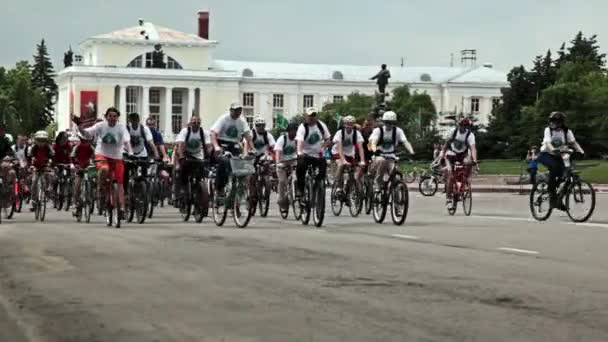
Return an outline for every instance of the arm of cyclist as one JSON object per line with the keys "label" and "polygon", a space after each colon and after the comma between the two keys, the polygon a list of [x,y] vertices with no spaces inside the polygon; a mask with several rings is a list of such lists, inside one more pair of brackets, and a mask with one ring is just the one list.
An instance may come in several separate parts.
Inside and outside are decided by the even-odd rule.
{"label": "arm of cyclist", "polygon": [[150,129],[146,126],[144,126],[144,137],[150,149],[152,150],[153,156],[155,160],[159,160],[159,153],[156,146],[154,142],[154,138]]}

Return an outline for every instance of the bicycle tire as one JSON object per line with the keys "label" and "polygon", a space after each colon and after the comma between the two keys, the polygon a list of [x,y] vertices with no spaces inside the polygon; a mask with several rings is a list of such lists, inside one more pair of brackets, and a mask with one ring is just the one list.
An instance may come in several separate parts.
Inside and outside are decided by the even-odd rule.
{"label": "bicycle tire", "polygon": [[294,179],[292,178],[289,185],[290,189],[288,194],[290,201],[294,217],[296,221],[297,221],[301,220],[302,212],[301,200],[295,200],[296,183]]}
{"label": "bicycle tire", "polygon": [[127,221],[127,222],[131,223],[135,217],[135,212],[136,208],[135,203],[136,196],[135,195],[135,181],[136,180],[133,179],[129,180],[128,189],[127,193],[128,193],[127,212],[128,210]]}
{"label": "bicycle tire", "polygon": [[[39,194],[39,201],[38,205],[39,211],[39,220],[40,222],[44,222],[46,217],[47,203],[46,181],[42,180],[40,181]],[[43,175],[42,178],[44,177]]]}
{"label": "bicycle tire", "polygon": [[[93,214],[94,208],[92,206],[94,202],[94,200],[92,196],[92,185],[90,181],[88,180],[83,180],[84,184],[84,204],[82,209],[84,212],[85,223],[90,223],[92,212]],[[82,194],[83,190],[81,190]]]}
{"label": "bicycle tire", "polygon": [[[409,208],[409,192],[407,184],[401,181],[393,183],[391,194],[390,192],[391,199],[389,200],[391,205],[391,217],[394,224],[399,226],[403,225],[406,220],[408,214]],[[396,203],[398,199],[398,202],[399,208]],[[396,195],[399,196],[396,201]]]}
{"label": "bicycle tire", "polygon": [[121,221],[122,219],[120,213],[121,205],[120,207],[118,184],[115,180],[112,185],[113,190],[112,193],[113,200],[114,204],[112,209],[114,218],[114,222],[113,226],[118,229],[119,228],[121,228]]}
{"label": "bicycle tire", "polygon": [[[215,187],[214,192],[213,199],[213,216],[216,226],[223,226],[227,218],[227,209],[226,204],[227,201],[225,197],[221,203],[219,199],[217,190]],[[230,184],[230,181],[226,186],[227,188]]]}
{"label": "bicycle tire", "polygon": [[438,182],[436,178],[434,177],[422,177],[419,182],[419,191],[423,196],[427,197],[431,197],[435,195],[438,190]]}
{"label": "bicycle tire", "polygon": [[[248,225],[253,214],[252,202],[250,197],[249,188],[248,184],[246,184],[246,180],[241,179],[239,180],[235,180],[235,186],[232,191],[233,220],[238,228],[246,228]],[[245,204],[245,209],[242,209],[242,204]]]}
{"label": "bicycle tire", "polygon": [[361,193],[359,189],[357,189],[356,183],[352,179],[347,182],[346,189],[346,197],[350,204],[349,209],[350,214],[352,218],[358,217],[361,212],[363,206],[362,201]]}
{"label": "bicycle tire", "polygon": [[[595,190],[590,183],[582,180],[576,182],[577,184],[572,184],[568,190],[566,197],[566,202],[567,214],[573,222],[580,223],[588,221],[591,217],[594,211],[596,204],[596,195]],[[572,189],[578,184],[580,188],[580,186],[583,185],[589,189],[591,195],[590,199],[591,201],[591,205],[588,212],[581,218],[575,218],[571,211],[571,202],[570,204],[571,196],[569,195],[574,194]],[[576,201],[576,198],[573,199]]]}
{"label": "bicycle tire", "polygon": [[473,206],[472,197],[472,190],[468,188],[468,191],[463,194],[463,201],[462,199],[463,211],[465,215],[466,216],[471,216],[472,212],[472,204]]}
{"label": "bicycle tire", "polygon": [[14,186],[13,186],[8,189],[6,199],[4,200],[8,201],[4,206],[6,216],[4,217],[9,220],[13,218],[16,208],[16,200],[17,196],[15,195]]}
{"label": "bicycle tire", "polygon": [[387,210],[387,203],[386,196],[387,198],[386,192],[383,188],[380,192],[374,192],[374,196],[372,208],[372,215],[376,223],[381,224],[384,222],[386,216]]}
{"label": "bicycle tire", "polygon": [[314,192],[315,196],[314,204],[313,219],[314,225],[318,228],[322,226],[324,220],[325,214],[325,199],[326,193],[325,188],[325,184],[324,180],[317,180],[314,188],[316,191]]}
{"label": "bicycle tire", "polygon": [[[544,221],[548,219],[551,215],[553,209],[551,205],[548,190],[548,184],[544,182],[538,182],[534,185],[530,194],[529,201],[529,206],[532,216],[538,221]],[[544,214],[535,210],[536,206],[540,207],[543,203],[547,203],[548,208]],[[535,198],[537,194],[539,197]]]}
{"label": "bicycle tire", "polygon": [[365,213],[366,215],[370,215],[372,211],[373,207],[374,194],[373,193],[373,183],[367,176],[364,182],[364,193],[365,209]]}
{"label": "bicycle tire", "polygon": [[263,217],[267,217],[268,215],[270,204],[270,195],[272,190],[271,187],[270,183],[265,177],[261,178],[264,179],[262,183],[260,198],[258,198],[258,204],[260,212],[260,216]]}
{"label": "bicycle tire", "polygon": [[334,216],[340,216],[344,204],[342,200],[337,198],[337,182],[334,181],[331,189],[330,198],[330,204]]}
{"label": "bicycle tire", "polygon": [[65,203],[64,204],[64,208],[66,212],[70,210],[72,199],[72,186],[71,178],[69,178],[66,182],[66,186],[63,190],[67,192],[64,195],[64,199]]}
{"label": "bicycle tire", "polygon": [[301,205],[302,210],[301,215],[301,221],[303,225],[308,225],[310,221],[311,211],[312,194],[313,194],[312,182],[308,181],[304,189],[304,194],[302,194]]}
{"label": "bicycle tire", "polygon": [[135,183],[135,188],[136,192],[135,193],[140,195],[135,197],[135,202],[136,206],[135,208],[136,222],[139,224],[143,224],[147,217],[148,206],[149,200],[148,186],[146,180],[141,180]]}
{"label": "bicycle tire", "polygon": [[179,202],[180,213],[182,218],[183,222],[188,222],[192,213],[192,185],[190,181],[188,181],[186,188]]}
{"label": "bicycle tire", "polygon": [[196,188],[197,188],[196,194],[193,199],[194,205],[194,218],[196,223],[201,223],[208,214],[208,208],[209,200],[207,187],[203,183],[198,183]]}

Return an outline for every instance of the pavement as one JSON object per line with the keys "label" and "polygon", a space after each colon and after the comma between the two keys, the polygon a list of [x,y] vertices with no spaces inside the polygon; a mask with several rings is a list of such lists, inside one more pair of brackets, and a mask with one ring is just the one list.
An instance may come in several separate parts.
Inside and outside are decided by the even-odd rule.
{"label": "pavement", "polygon": [[541,224],[530,219],[526,196],[514,194],[476,193],[473,199],[473,215],[465,218],[460,207],[455,217],[446,214],[443,197],[426,198],[412,192],[409,214],[405,226],[376,225],[368,215],[352,219],[345,210],[339,218],[329,212],[323,228],[306,227],[292,220],[282,221],[273,209],[270,219],[255,217],[247,229],[236,229],[230,221],[220,229],[207,219],[201,224],[180,222],[179,215],[170,209],[161,209],[158,216],[143,225],[128,224],[121,230],[107,228],[99,216],[90,224],[77,224],[67,213],[49,212],[47,222],[37,223],[28,212],[0,225],[0,341],[88,341],[130,342],[147,341],[366,341],[608,341],[608,195],[599,194],[595,215],[588,224],[573,224],[560,212]]}

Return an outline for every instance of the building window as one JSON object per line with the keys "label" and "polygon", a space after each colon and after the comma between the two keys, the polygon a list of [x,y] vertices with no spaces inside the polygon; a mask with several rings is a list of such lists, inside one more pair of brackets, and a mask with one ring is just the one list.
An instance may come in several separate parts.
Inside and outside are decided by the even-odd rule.
{"label": "building window", "polygon": [[167,57],[167,69],[183,69],[182,67],[176,60],[171,57]]}
{"label": "building window", "polygon": [[178,134],[182,128],[183,104],[183,92],[180,90],[173,90],[172,95],[172,131],[174,134]]}
{"label": "building window", "polygon": [[341,95],[334,95],[333,98],[333,103],[342,103],[344,101],[344,97]]}
{"label": "building window", "polygon": [[253,127],[254,109],[254,93],[243,93],[243,113],[247,121],[251,127]]}
{"label": "building window", "polygon": [[149,52],[145,54],[145,68],[152,68],[152,52]]}
{"label": "building window", "polygon": [[126,108],[127,112],[126,114],[130,113],[134,113],[138,112],[138,105],[137,101],[139,93],[139,88],[133,87],[127,87],[126,92]]}
{"label": "building window", "polygon": [[143,59],[141,55],[131,61],[127,66],[127,67],[134,68],[142,68],[143,64]]}
{"label": "building window", "polygon": [[149,93],[149,111],[150,115],[149,116],[150,118],[155,120],[158,128],[159,126],[160,122],[160,90],[158,89],[151,89]]}
{"label": "building window", "polygon": [[492,111],[496,110],[500,105],[500,98],[493,98],[492,101]]}
{"label": "building window", "polygon": [[471,98],[471,113],[479,113],[480,105],[480,99],[478,98]]}
{"label": "building window", "polygon": [[282,94],[273,94],[273,109],[272,113],[273,121],[273,127],[276,127],[276,119],[278,115],[284,116],[284,95]]}
{"label": "building window", "polygon": [[303,98],[303,108],[305,109],[310,107],[314,107],[314,95],[304,95]]}

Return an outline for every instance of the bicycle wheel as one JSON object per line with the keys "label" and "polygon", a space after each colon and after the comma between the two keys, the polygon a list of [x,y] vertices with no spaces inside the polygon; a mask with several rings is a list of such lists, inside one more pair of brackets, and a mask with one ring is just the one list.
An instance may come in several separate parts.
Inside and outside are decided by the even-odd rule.
{"label": "bicycle wheel", "polygon": [[592,215],[594,211],[596,202],[596,196],[595,191],[590,183],[582,180],[579,180],[570,186],[566,194],[566,210],[568,215],[573,222],[586,222]]}
{"label": "bicycle wheel", "polygon": [[119,186],[117,182],[113,182],[112,187],[112,199],[113,205],[112,209],[113,221],[113,226],[116,228],[121,228],[121,221],[122,219],[120,213],[121,206],[120,205],[118,187]]}
{"label": "bicycle wheel", "polygon": [[258,204],[260,212],[260,216],[263,217],[267,217],[270,205],[270,197],[272,190],[270,182],[270,180],[265,177],[264,176],[261,190],[261,196],[258,200]]}
{"label": "bicycle wheel", "polygon": [[38,193],[38,199],[37,210],[39,210],[38,218],[40,222],[44,221],[46,217],[47,204],[47,200],[46,181],[42,180],[44,176],[40,176],[41,180],[39,183]]}
{"label": "bicycle wheel", "polygon": [[364,193],[365,209],[365,214],[368,215],[372,212],[373,202],[374,197],[373,190],[373,185],[372,180],[368,177],[366,177],[364,181],[363,189]]}
{"label": "bicycle wheel", "polygon": [[337,198],[337,182],[334,181],[332,187],[330,197],[330,203],[334,216],[338,216],[340,215],[343,208],[343,202],[341,199]]}
{"label": "bicycle wheel", "polygon": [[147,212],[149,204],[149,198],[148,187],[146,181],[141,180],[136,182],[135,187],[135,194],[139,194],[135,199],[134,204],[135,202],[135,208],[136,222],[139,224],[143,224],[147,217]]}
{"label": "bicycle wheel", "polygon": [[127,222],[131,223],[133,220],[135,216],[136,205],[135,203],[136,199],[135,190],[135,180],[131,179],[130,181],[129,179],[128,189],[127,194],[128,192],[127,210],[128,214],[127,218]]}
{"label": "bicycle wheel", "polygon": [[7,192],[6,197],[4,200],[5,201],[3,211],[5,215],[5,218],[9,220],[13,218],[16,208],[16,200],[17,196],[15,195],[14,186],[10,186]]}
{"label": "bicycle wheel", "polygon": [[383,189],[379,191],[374,191],[373,209],[372,209],[374,221],[377,223],[383,223],[387,212],[387,201],[386,197],[387,197],[386,191]]}
{"label": "bicycle wheel", "polygon": [[64,208],[66,212],[70,210],[72,199],[72,190],[73,186],[70,178],[66,181],[66,185],[64,188],[65,193],[64,194]]}
{"label": "bicycle wheel", "polygon": [[313,201],[313,182],[307,181],[301,200],[301,221],[304,225],[308,225],[310,221],[312,201]]}
{"label": "bicycle wheel", "polygon": [[91,216],[94,210],[93,206],[94,200],[92,196],[92,186],[89,180],[83,180],[84,186],[81,190],[81,196],[83,200],[81,210],[84,214],[85,222],[90,223]]}
{"label": "bicycle wheel", "polygon": [[396,181],[392,187],[390,196],[391,212],[391,216],[392,220],[395,225],[403,225],[407,217],[408,212],[409,208],[409,193],[408,189],[407,184],[401,181]]}
{"label": "bicycle wheel", "polygon": [[533,217],[538,221],[543,221],[547,220],[550,216],[553,209],[550,203],[550,198],[548,188],[548,184],[544,182],[539,182],[534,185],[532,190],[530,194],[529,206]]}
{"label": "bicycle wheel", "polygon": [[179,202],[180,206],[179,207],[180,212],[183,222],[188,222],[192,212],[192,205],[193,193],[192,184],[188,181],[186,188]]}
{"label": "bicycle wheel", "polygon": [[355,182],[352,179],[347,182],[346,189],[346,197],[349,202],[349,211],[352,217],[357,217],[361,212],[363,206],[361,192],[357,187]]}
{"label": "bicycle wheel", "polygon": [[150,193],[148,203],[149,203],[148,210],[147,214],[150,219],[153,217],[154,210],[159,200],[159,183],[154,179],[149,183]]}
{"label": "bicycle wheel", "polygon": [[79,199],[75,199],[76,213],[75,217],[77,222],[81,222],[83,217],[88,209],[87,206],[87,190],[88,192],[87,186],[87,182],[85,179],[81,179],[80,192],[80,197]]}
{"label": "bicycle wheel", "polygon": [[246,228],[250,220],[253,215],[253,210],[252,203],[249,192],[250,191],[246,179],[239,179],[234,181],[236,185],[232,191],[233,219],[238,228]]}
{"label": "bicycle wheel", "polygon": [[296,183],[294,179],[292,179],[291,183],[290,181],[289,197],[292,208],[293,213],[295,220],[301,220],[302,214],[302,209],[301,200],[297,200],[295,199],[296,187]]}
{"label": "bicycle wheel", "polygon": [[61,178],[55,192],[54,203],[55,208],[59,211],[63,210],[64,197],[63,199],[64,190],[63,192],[64,182]]}
{"label": "bicycle wheel", "polygon": [[408,172],[404,172],[404,178],[405,182],[409,184],[409,183],[413,183],[416,179],[416,175],[415,175],[414,171],[410,171]]}
{"label": "bicycle wheel", "polygon": [[[217,226],[221,226],[225,223],[227,216],[227,208],[226,206],[227,202],[227,198],[220,198],[217,188],[214,187],[213,196],[213,215],[214,221]],[[226,185],[225,189],[231,189],[231,182],[229,181]],[[221,195],[224,196],[224,194]]]}
{"label": "bicycle wheel", "polygon": [[422,177],[419,183],[419,190],[422,195],[428,197],[430,197],[435,195],[438,189],[438,183],[435,177]]}
{"label": "bicycle wheel", "polygon": [[201,223],[203,221],[204,217],[208,216],[209,198],[208,192],[207,188],[204,183],[200,183],[196,185],[195,197],[194,195],[193,200],[194,213],[193,215],[197,223]]}
{"label": "bicycle wheel", "polygon": [[465,216],[470,216],[472,212],[472,191],[470,188],[468,191],[464,193],[462,201],[463,207],[463,209]]}
{"label": "bicycle wheel", "polygon": [[325,214],[325,198],[326,194],[325,187],[325,181],[322,179],[315,182],[314,193],[313,191],[314,196],[313,209],[314,207],[313,214],[313,222],[316,227],[321,227],[323,223]]}

